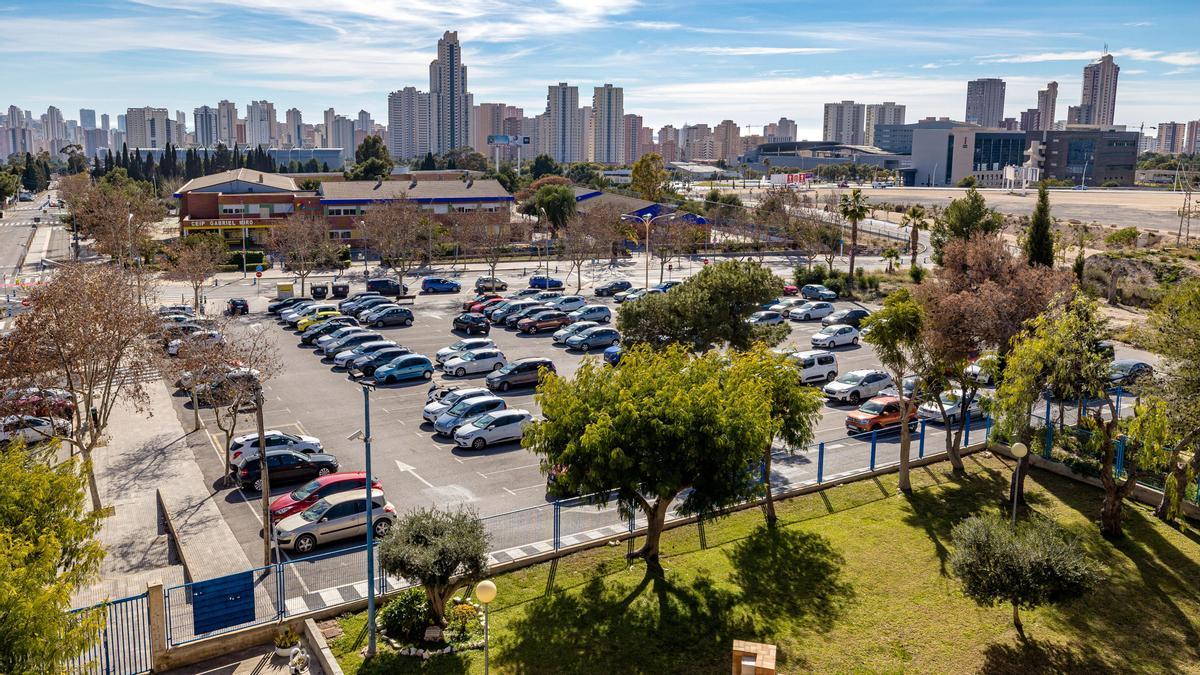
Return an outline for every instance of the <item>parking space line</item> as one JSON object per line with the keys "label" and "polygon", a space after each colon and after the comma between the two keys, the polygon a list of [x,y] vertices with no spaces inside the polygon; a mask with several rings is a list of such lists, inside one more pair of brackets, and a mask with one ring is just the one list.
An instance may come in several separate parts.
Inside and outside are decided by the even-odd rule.
{"label": "parking space line", "polygon": [[[531,464],[507,468],[485,473],[483,472],[476,472],[480,477],[487,478],[502,473],[511,471],[524,469],[541,466],[539,462]],[[480,457],[481,460],[484,457]]]}
{"label": "parking space line", "polygon": [[[297,570],[295,565],[292,565],[291,568],[304,591],[306,595],[313,593],[304,580],[302,574]],[[286,562],[297,562],[297,560],[288,555],[287,552],[276,546],[276,553]]]}
{"label": "parking space line", "polygon": [[508,487],[502,488],[511,495],[516,496],[520,492],[537,488],[545,488],[546,486],[544,482],[530,486],[512,489],[506,488]]}

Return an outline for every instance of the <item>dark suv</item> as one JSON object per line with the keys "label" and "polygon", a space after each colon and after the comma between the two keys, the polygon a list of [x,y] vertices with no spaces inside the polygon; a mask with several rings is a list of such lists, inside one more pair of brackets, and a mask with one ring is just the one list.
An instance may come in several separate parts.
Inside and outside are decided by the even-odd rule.
{"label": "dark suv", "polygon": [[367,291],[374,291],[386,296],[397,296],[407,294],[407,286],[392,279],[372,279],[367,281],[366,288]]}
{"label": "dark suv", "polygon": [[474,334],[488,334],[490,330],[490,325],[487,319],[481,313],[463,313],[454,318],[452,324],[452,329],[465,332],[469,335]]}
{"label": "dark suv", "polygon": [[835,312],[825,317],[822,321],[822,326],[829,326],[838,324],[849,325],[858,328],[862,320],[869,316],[870,312],[864,309],[848,309]]}
{"label": "dark suv", "polygon": [[520,359],[509,363],[500,369],[489,374],[486,379],[486,385],[489,389],[507,391],[512,387],[521,386],[536,386],[539,380],[539,371],[544,368],[552,373],[556,372],[554,364],[548,357],[530,357]]}

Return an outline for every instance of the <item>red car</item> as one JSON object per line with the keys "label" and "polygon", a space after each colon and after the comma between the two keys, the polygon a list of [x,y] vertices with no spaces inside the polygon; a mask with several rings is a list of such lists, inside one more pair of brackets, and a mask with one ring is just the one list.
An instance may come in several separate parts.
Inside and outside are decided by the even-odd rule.
{"label": "red car", "polygon": [[783,296],[794,296],[798,295],[799,291],[798,287],[794,285],[785,285],[783,288]]}
{"label": "red car", "polygon": [[462,303],[462,310],[466,312],[477,311],[472,308],[479,304],[502,297],[496,293],[486,292],[478,294]]}
{"label": "red car", "polygon": [[483,313],[487,310],[497,306],[506,300],[506,298],[498,297],[478,303],[472,305],[469,311],[471,313]]}
{"label": "red car", "polygon": [[0,402],[0,416],[13,413],[47,417],[55,417],[67,419],[72,418],[76,406],[70,393],[60,389],[40,389],[32,386],[32,388],[18,389],[8,391]]}
{"label": "red car", "polygon": [[[271,518],[273,524],[289,516],[303,511],[321,499],[327,496],[352,490],[365,491],[365,471],[333,473],[318,477],[287,494],[278,497],[270,503]],[[373,483],[373,489],[383,489],[377,478]]]}

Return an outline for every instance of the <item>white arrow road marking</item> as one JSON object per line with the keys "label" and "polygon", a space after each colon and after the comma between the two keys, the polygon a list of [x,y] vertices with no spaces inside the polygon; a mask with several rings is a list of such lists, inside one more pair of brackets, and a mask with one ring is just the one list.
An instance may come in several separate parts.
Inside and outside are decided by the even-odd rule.
{"label": "white arrow road marking", "polygon": [[415,478],[429,488],[433,488],[436,487],[416,473],[415,467],[403,463],[398,460],[394,460],[398,469],[402,472],[408,472]]}

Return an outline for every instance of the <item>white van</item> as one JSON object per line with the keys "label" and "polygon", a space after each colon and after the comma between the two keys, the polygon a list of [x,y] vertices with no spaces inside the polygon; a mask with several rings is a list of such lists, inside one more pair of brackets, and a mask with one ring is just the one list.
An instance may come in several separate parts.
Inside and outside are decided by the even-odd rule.
{"label": "white van", "polygon": [[836,357],[832,352],[821,350],[810,350],[796,352],[789,354],[789,358],[793,360],[799,369],[801,376],[801,381],[805,383],[832,382],[838,375],[838,366]]}

